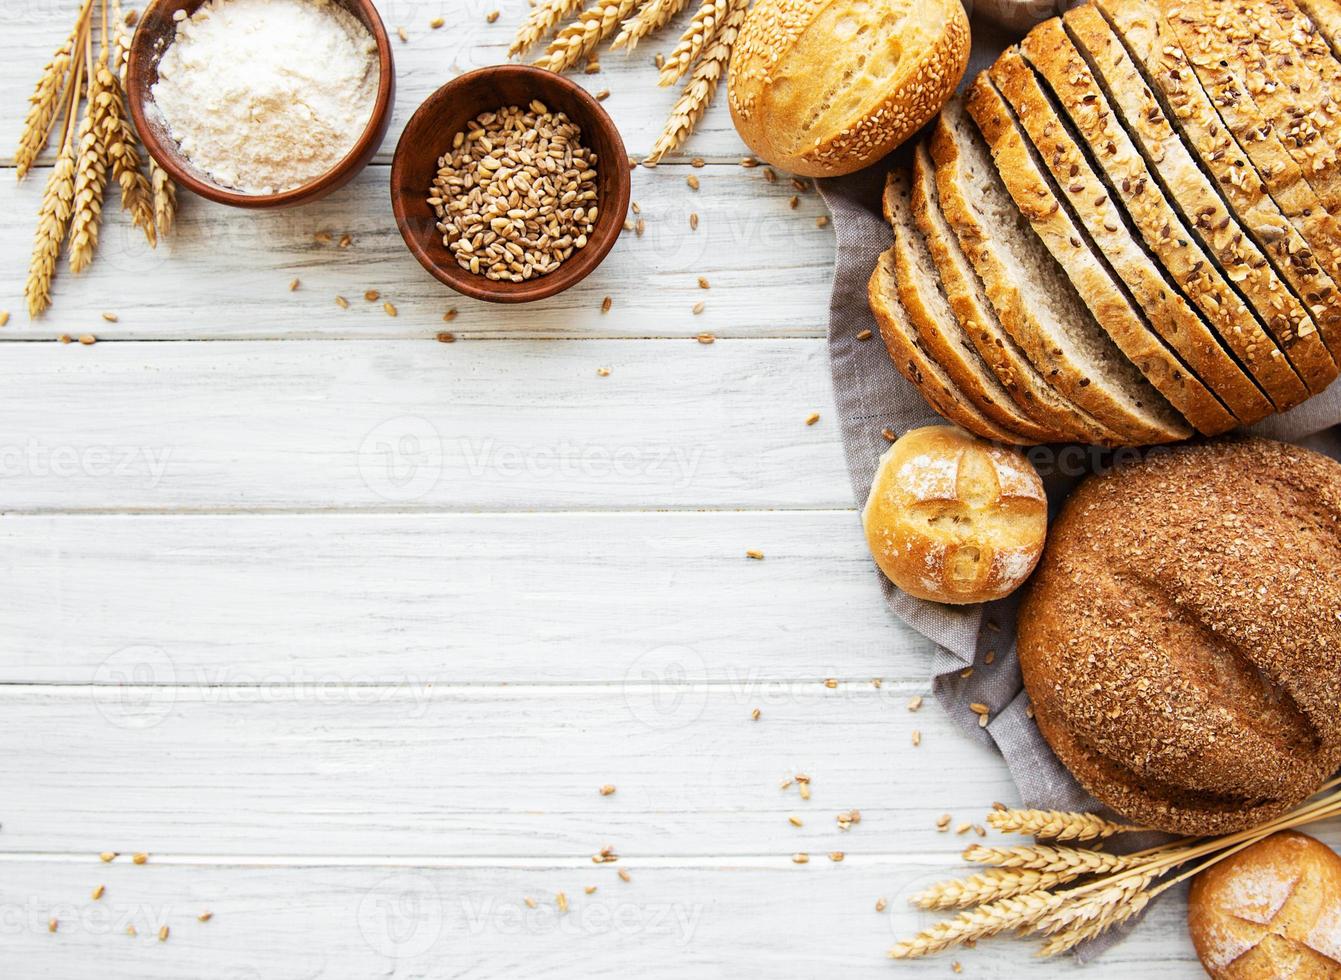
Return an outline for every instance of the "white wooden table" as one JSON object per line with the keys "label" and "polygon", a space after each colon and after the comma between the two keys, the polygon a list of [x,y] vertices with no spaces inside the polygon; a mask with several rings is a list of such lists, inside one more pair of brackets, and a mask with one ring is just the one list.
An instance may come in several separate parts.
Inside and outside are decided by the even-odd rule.
{"label": "white wooden table", "polygon": [[[935,831],[939,814],[978,821],[993,801],[1017,799],[1003,764],[959,735],[932,702],[914,715],[904,705],[927,688],[929,646],[886,612],[866,554],[832,415],[824,332],[834,242],[817,195],[736,165],[744,151],[719,104],[681,157],[633,178],[647,234],[627,236],[584,286],[534,309],[493,308],[448,295],[403,249],[389,212],[386,168],[400,125],[423,97],[456,72],[502,60],[521,1],[486,26],[494,0],[386,1],[386,21],[411,33],[398,55],[398,121],[376,163],[349,188],[315,207],[251,215],[184,198],[177,236],[151,253],[118,213],[108,219],[98,263],[81,281],[62,271],[52,313],[37,323],[22,315],[21,285],[44,175],[0,181],[0,244],[6,264],[0,410],[0,974],[7,977],[244,978],[506,976],[947,976],[1054,976],[1078,971],[1071,962],[1037,963],[1031,946],[1001,942],[923,963],[891,964],[882,955],[893,940],[929,920],[905,908],[909,893],[953,872],[965,839]],[[71,0],[0,5],[0,133],[17,134],[27,91],[70,19]],[[676,94],[654,86],[653,43],[579,80],[608,99],[633,153],[645,153]],[[1199,976],[1176,901],[1166,901],[1128,942],[1083,972],[1089,977]],[[810,801],[778,786],[796,772],[812,777]],[[55,343],[60,333],[96,333],[95,347]],[[396,319],[361,297],[370,288],[398,306]],[[347,250],[313,239],[320,230],[353,236]],[[854,807],[863,820],[844,834],[834,817]],[[619,862],[591,862],[608,844]]]}

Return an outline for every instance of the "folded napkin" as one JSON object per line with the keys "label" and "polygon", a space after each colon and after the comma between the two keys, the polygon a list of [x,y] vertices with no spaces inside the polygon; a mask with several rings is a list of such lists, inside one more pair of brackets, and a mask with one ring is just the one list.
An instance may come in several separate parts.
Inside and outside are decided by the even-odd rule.
{"label": "folded napkin", "polygon": [[[830,307],[829,344],[832,378],[849,472],[858,508],[865,502],[880,457],[890,444],[881,433],[886,427],[899,434],[920,426],[945,423],[893,366],[867,304],[866,287],[878,255],[891,245],[892,235],[880,212],[885,175],[891,167],[909,165],[909,146],[879,165],[851,176],[820,181],[818,186],[831,212],[837,238],[837,253]],[[970,737],[995,747],[1003,756],[1026,806],[1046,809],[1098,811],[1103,809],[1061,765],[1026,712],[1027,702],[1015,649],[1016,597],[976,606],[952,607],[914,598],[900,591],[880,575],[886,601],[897,617],[939,646],[931,665],[937,699]],[[1341,387],[1341,383],[1288,413],[1270,418],[1249,431],[1271,438],[1300,443],[1341,460]],[[1041,448],[1029,454],[1044,477],[1053,516],[1078,479],[1110,463],[1113,454],[1086,447],[1072,447],[1063,451]],[[1014,37],[975,22],[974,52],[966,78],[972,80]],[[1081,959],[1094,955],[1121,937],[1120,929],[1081,948]],[[990,704],[995,712],[985,730],[969,706],[974,703]],[[859,341],[856,336],[865,329],[874,332],[869,340]]]}

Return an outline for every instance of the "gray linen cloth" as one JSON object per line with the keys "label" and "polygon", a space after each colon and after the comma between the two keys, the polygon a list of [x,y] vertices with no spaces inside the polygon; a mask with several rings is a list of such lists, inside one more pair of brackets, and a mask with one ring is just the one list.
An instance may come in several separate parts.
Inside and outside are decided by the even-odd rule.
{"label": "gray linen cloth", "polygon": [[[867,304],[866,285],[877,258],[890,244],[893,235],[881,216],[880,201],[885,175],[891,167],[906,166],[913,141],[881,164],[851,176],[820,181],[818,186],[831,212],[837,239],[837,254],[830,308],[829,346],[833,384],[854,496],[859,508],[866,498],[881,454],[889,447],[882,429],[902,433],[919,426],[944,422],[892,365]],[[931,665],[936,697],[969,737],[999,749],[1027,806],[1048,809],[1094,811],[1103,810],[1059,762],[1026,712],[1027,702],[1015,649],[1015,621],[1018,602],[1014,597],[988,604],[955,608],[918,599],[902,593],[881,575],[886,601],[897,617],[939,646]],[[1259,435],[1304,444],[1341,459],[1341,437],[1333,427],[1341,424],[1341,386],[1339,382],[1323,395],[1251,429]],[[1053,516],[1078,478],[1112,464],[1113,454],[1085,447],[1038,447],[1028,453],[1046,481]],[[975,22],[974,50],[968,80],[1012,41],[1009,34]],[[992,706],[994,715],[984,730],[969,705],[978,702]],[[1119,937],[1104,937],[1082,950],[1082,957],[1094,955]],[[862,330],[874,331],[870,341],[856,340]]]}

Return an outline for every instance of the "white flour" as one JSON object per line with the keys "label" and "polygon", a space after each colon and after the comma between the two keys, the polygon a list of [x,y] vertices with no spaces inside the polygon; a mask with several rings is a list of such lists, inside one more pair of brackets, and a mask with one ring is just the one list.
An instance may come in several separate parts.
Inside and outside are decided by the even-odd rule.
{"label": "white flour", "polygon": [[176,35],[160,62],[152,96],[172,136],[192,163],[219,183],[247,193],[267,194],[295,188],[329,171],[354,146],[371,117],[379,78],[376,43],[366,28],[350,12],[329,0],[209,0],[194,15],[178,23]]}

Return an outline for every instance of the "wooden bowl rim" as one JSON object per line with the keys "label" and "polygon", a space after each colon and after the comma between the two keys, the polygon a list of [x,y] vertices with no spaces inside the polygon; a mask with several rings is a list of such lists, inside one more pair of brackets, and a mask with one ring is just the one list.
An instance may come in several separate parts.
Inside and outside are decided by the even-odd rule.
{"label": "wooden bowl rim", "polygon": [[[556,73],[530,65],[502,64],[475,69],[448,81],[425,99],[404,126],[393,157],[390,179],[392,205],[399,231],[411,253],[432,276],[462,295],[487,302],[517,304],[551,298],[582,281],[601,264],[619,238],[631,198],[631,169],[621,133],[600,102],[577,83]],[[415,234],[399,188],[411,148],[407,141],[418,126],[430,121],[450,98],[479,79],[509,73],[521,76],[536,86],[536,98],[545,101],[545,89],[562,91],[580,103],[613,147],[613,154],[602,154],[598,166],[608,166],[607,157],[613,155],[617,174],[612,201],[598,201],[601,221],[616,221],[613,233],[597,246],[577,252],[552,273],[523,283],[500,283],[437,260]],[[478,107],[472,115],[499,108],[491,105]],[[584,137],[584,145],[593,147],[593,140]]]}
{"label": "wooden bowl rim", "polygon": [[[241,193],[197,176],[183,160],[177,148],[160,139],[146,113],[146,107],[153,103],[149,79],[154,52],[148,50],[153,40],[144,28],[148,15],[157,4],[152,4],[141,17],[132,38],[127,67],[127,99],[137,133],[150,155],[177,184],[204,198],[220,204],[247,209],[281,208],[317,199],[345,183],[370,162],[376,151],[372,144],[381,142],[389,125],[395,81],[394,54],[387,31],[373,0],[348,0],[363,12],[377,46],[379,70],[378,90],[368,122],[357,141],[332,169],[302,185],[279,193],[263,195]],[[183,9],[197,9],[208,0],[187,0]]]}

